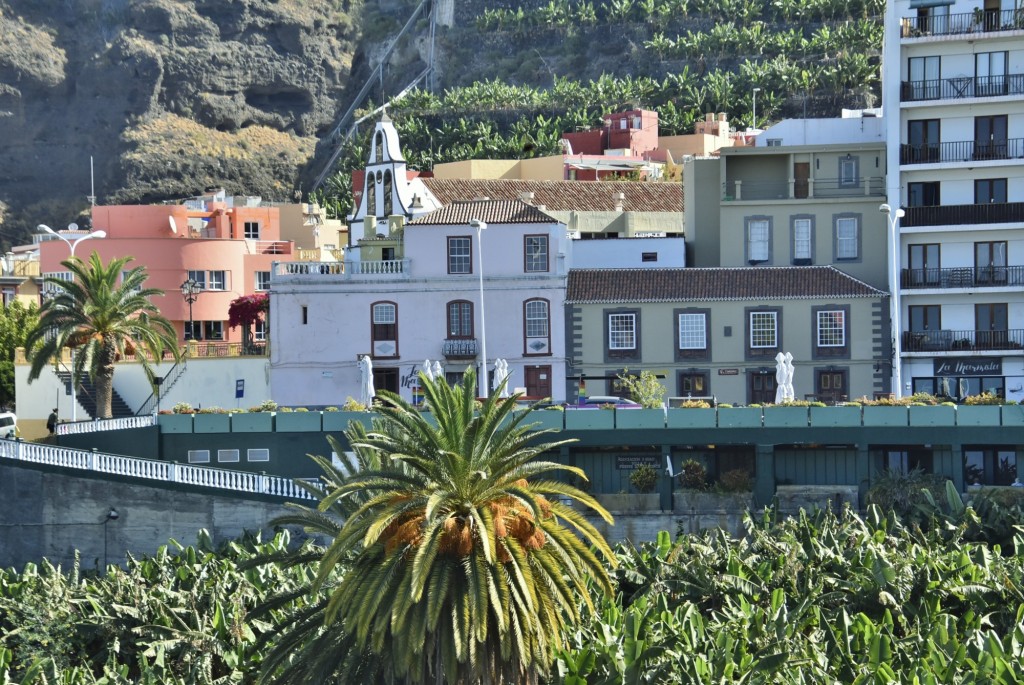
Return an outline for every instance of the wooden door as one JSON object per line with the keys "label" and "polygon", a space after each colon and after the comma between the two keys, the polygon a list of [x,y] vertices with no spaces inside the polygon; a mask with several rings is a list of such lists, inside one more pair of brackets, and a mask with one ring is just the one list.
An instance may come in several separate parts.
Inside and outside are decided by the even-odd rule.
{"label": "wooden door", "polygon": [[525,375],[526,395],[533,398],[547,398],[551,397],[551,365],[529,365],[525,367]]}
{"label": "wooden door", "polygon": [[796,199],[808,198],[809,190],[810,162],[794,163],[794,172],[795,186],[794,190]]}

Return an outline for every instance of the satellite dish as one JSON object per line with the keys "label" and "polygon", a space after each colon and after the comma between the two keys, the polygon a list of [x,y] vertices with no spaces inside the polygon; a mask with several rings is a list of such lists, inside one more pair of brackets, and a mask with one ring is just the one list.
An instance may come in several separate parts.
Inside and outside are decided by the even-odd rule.
{"label": "satellite dish", "polygon": [[71,231],[75,231],[79,230],[79,228],[78,224],[73,222],[68,225],[68,230]]}
{"label": "satellite dish", "polygon": [[174,219],[173,216],[168,216],[169,224],[170,224],[170,228],[175,235],[177,232],[176,224]]}

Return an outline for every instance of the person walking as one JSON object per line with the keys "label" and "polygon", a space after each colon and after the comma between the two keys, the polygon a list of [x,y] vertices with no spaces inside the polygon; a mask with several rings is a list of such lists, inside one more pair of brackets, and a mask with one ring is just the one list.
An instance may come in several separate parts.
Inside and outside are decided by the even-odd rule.
{"label": "person walking", "polygon": [[50,435],[53,435],[55,432],[58,419],[58,409],[54,408],[50,414],[47,420],[47,428]]}

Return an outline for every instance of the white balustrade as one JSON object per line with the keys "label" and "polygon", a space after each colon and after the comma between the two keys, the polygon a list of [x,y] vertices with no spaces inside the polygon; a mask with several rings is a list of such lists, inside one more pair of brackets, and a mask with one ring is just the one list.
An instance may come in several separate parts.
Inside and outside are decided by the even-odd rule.
{"label": "white balustrade", "polygon": [[0,439],[0,459],[18,460],[70,469],[84,470],[130,477],[145,481],[176,482],[196,486],[239,492],[262,494],[294,499],[314,499],[306,491],[296,486],[292,479],[255,473],[144,459],[14,440]]}
{"label": "white balustrade", "polygon": [[71,435],[123,429],[148,427],[156,425],[156,418],[152,415],[119,418],[58,424],[56,430],[57,435]]}

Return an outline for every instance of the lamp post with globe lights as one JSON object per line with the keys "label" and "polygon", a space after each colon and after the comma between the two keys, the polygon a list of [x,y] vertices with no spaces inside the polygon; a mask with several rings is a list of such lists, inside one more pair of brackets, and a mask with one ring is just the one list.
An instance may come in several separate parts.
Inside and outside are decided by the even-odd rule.
{"label": "lamp post with globe lights", "polygon": [[891,371],[892,393],[897,399],[902,397],[901,364],[902,345],[901,312],[899,294],[900,289],[899,250],[899,220],[906,215],[902,208],[893,209],[889,204],[881,204],[878,210],[886,215],[888,225],[889,251],[890,316],[893,342],[892,347],[892,360]]}
{"label": "lamp post with globe lights", "polygon": [[[81,236],[72,241],[50,227],[44,224],[39,224],[36,229],[54,236],[68,245],[71,259],[77,259],[75,252],[78,245],[82,242],[91,239],[101,239],[106,237],[106,232],[102,230],[94,231]],[[76,422],[77,416],[77,381],[74,362],[75,354],[73,346],[71,349],[72,400],[71,405],[72,410],[71,415],[72,422]],[[68,225],[68,230],[73,231],[79,230],[77,224],[73,223]]]}
{"label": "lamp post with globe lights", "polygon": [[204,288],[195,279],[189,278],[181,284],[180,289],[183,297],[189,308],[189,319],[188,336],[184,339],[190,340],[195,338],[194,332],[193,305]]}

